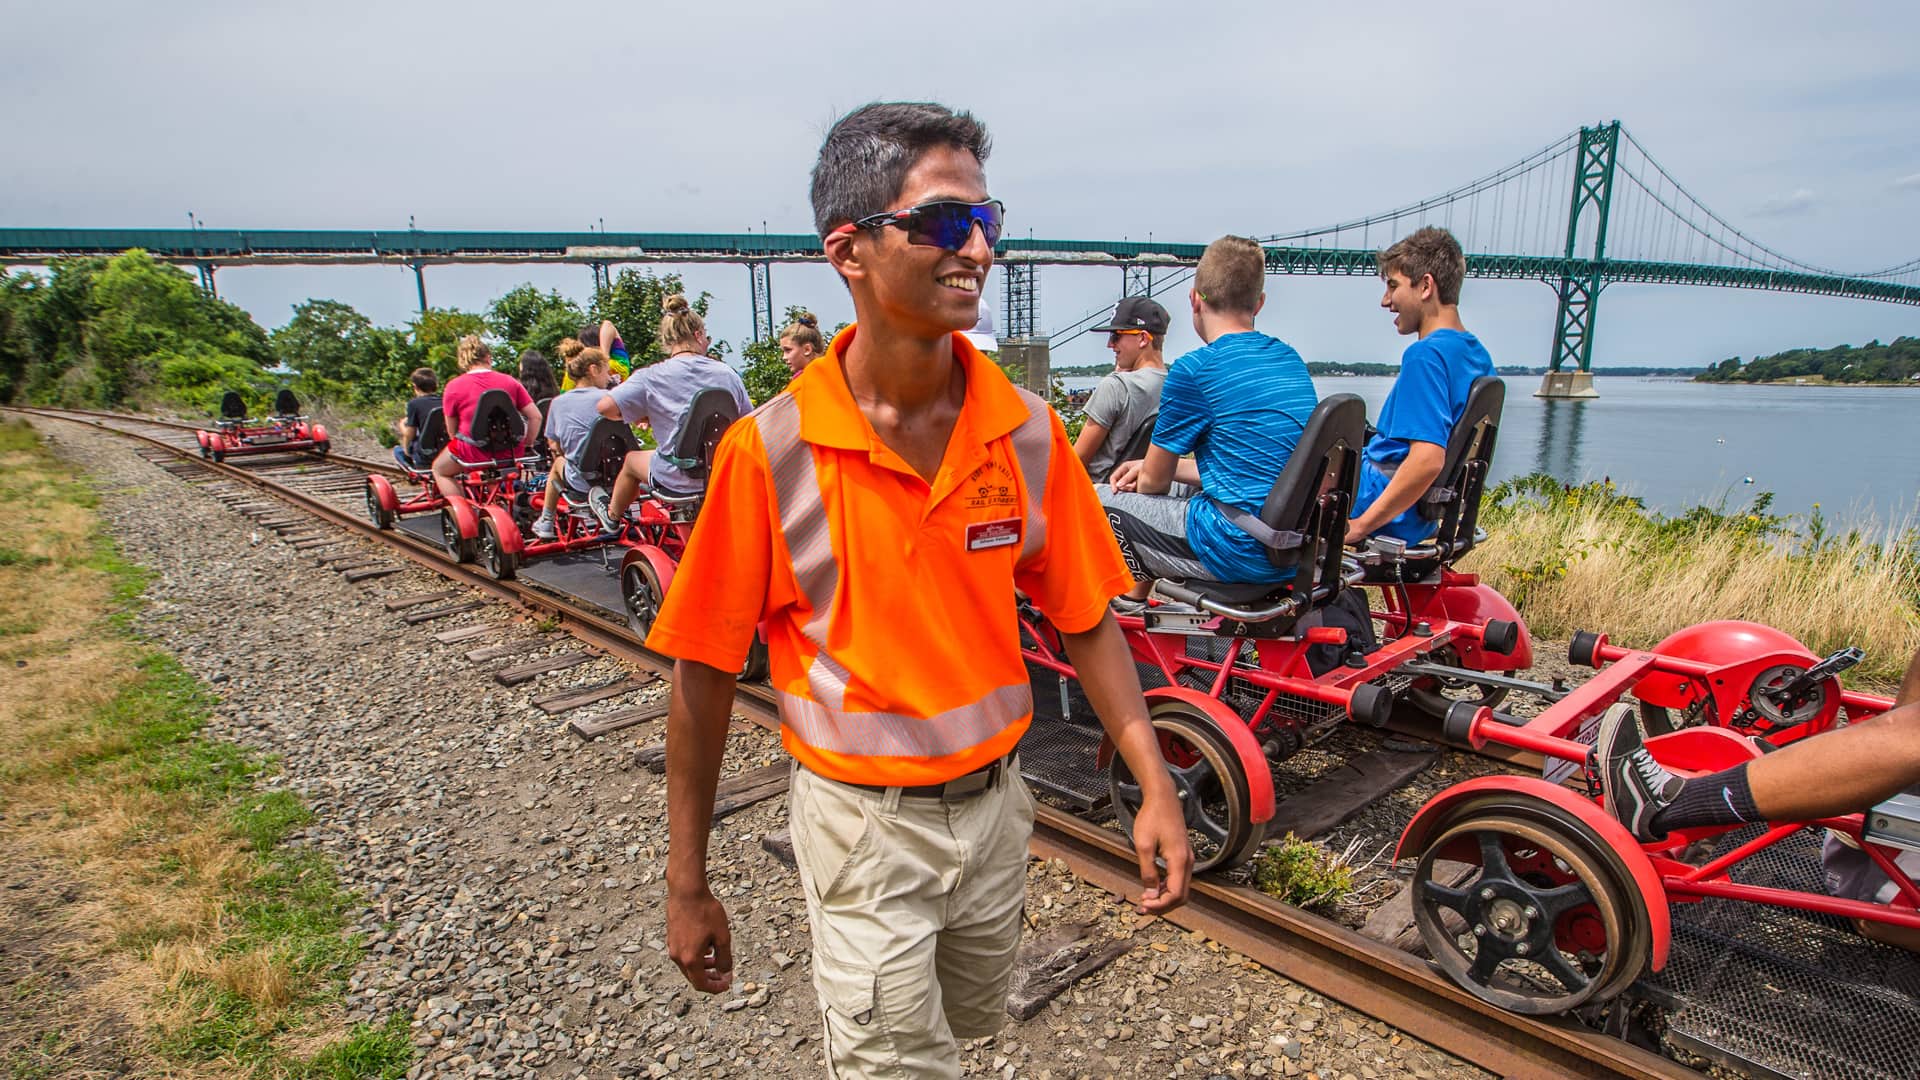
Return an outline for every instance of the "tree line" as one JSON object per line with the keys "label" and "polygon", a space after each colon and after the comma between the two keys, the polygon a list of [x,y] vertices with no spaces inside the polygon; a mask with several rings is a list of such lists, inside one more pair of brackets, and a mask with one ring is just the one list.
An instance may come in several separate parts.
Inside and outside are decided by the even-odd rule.
{"label": "tree line", "polygon": [[[0,400],[73,407],[118,408],[151,404],[210,411],[226,390],[239,390],[259,405],[281,386],[290,386],[304,397],[364,407],[406,398],[409,372],[425,366],[450,379],[459,338],[474,333],[491,343],[499,370],[517,374],[521,352],[535,349],[552,361],[557,343],[604,319],[613,321],[638,367],[665,358],[655,336],[666,297],[685,291],[679,274],[623,269],[583,307],[565,296],[524,283],[494,300],[481,313],[433,307],[398,327],[378,326],[347,303],[313,298],[295,306],[287,323],[268,332],[243,310],[206,292],[189,273],[135,249],[117,256],[56,260],[44,275],[21,271],[0,281]],[[776,341],[752,343],[743,350],[743,377],[756,404],[778,393],[789,377]],[[711,296],[689,297],[693,309],[706,316]],[[713,347],[722,360],[732,349],[724,340]]]}
{"label": "tree line", "polygon": [[1760,383],[1799,378],[1815,378],[1834,383],[1911,383],[1920,375],[1920,338],[1898,337],[1888,345],[1875,340],[1859,347],[1844,344],[1825,349],[1800,348],[1755,358],[1746,364],[1738,357],[1732,357],[1710,366],[1695,377],[1695,381],[1715,383]]}

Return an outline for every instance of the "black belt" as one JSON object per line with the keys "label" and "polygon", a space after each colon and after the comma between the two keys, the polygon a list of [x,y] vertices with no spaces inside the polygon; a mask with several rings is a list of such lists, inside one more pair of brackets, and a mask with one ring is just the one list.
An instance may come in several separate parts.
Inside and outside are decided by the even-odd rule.
{"label": "black belt", "polygon": [[[1017,760],[1014,752],[960,776],[941,784],[900,787],[902,798],[936,798],[945,801],[958,801],[975,797],[992,788],[1003,771],[1009,770]],[[847,786],[873,792],[884,793],[890,790],[890,786],[848,783]]]}

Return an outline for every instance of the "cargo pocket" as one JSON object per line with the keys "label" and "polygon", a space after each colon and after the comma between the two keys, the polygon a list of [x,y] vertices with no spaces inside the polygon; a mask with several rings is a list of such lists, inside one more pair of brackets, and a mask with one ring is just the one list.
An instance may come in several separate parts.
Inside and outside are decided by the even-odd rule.
{"label": "cargo pocket", "polygon": [[842,963],[814,951],[814,983],[822,1006],[829,1077],[910,1076],[904,1067],[881,1001],[878,976],[872,968],[856,963]]}

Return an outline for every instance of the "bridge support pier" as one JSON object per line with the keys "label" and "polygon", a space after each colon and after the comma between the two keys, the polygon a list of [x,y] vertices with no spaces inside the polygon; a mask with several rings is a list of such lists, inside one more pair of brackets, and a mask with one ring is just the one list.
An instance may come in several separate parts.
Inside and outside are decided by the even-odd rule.
{"label": "bridge support pier", "polygon": [[1019,364],[1023,369],[1022,385],[1028,390],[1044,398],[1051,398],[1050,341],[1045,338],[1006,339],[1002,338],[998,357],[1003,365]]}
{"label": "bridge support pier", "polygon": [[1565,399],[1587,399],[1599,397],[1590,371],[1574,370],[1570,371],[1550,371],[1546,373],[1540,386],[1534,396],[1542,398]]}
{"label": "bridge support pier", "polygon": [[749,262],[751,282],[751,293],[754,342],[772,341],[775,335],[773,305],[771,294],[771,263],[764,261]]}
{"label": "bridge support pier", "polygon": [[218,297],[215,281],[215,272],[216,268],[213,264],[205,263],[199,263],[198,268],[202,288],[211,296]]}
{"label": "bridge support pier", "polygon": [[419,311],[424,314],[429,310],[424,282],[424,264],[414,261],[411,265],[416,277],[416,281]]}

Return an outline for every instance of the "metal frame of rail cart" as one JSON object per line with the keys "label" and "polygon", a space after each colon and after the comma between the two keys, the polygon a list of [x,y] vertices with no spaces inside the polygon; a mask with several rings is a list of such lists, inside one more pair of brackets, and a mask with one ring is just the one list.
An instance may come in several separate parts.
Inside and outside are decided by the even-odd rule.
{"label": "metal frame of rail cart", "polygon": [[[521,492],[523,473],[539,464],[537,457],[491,459],[476,463],[464,463],[459,480],[462,496],[450,499],[439,493],[430,464],[451,440],[442,409],[433,409],[419,434],[417,450],[429,464],[421,468],[410,464],[403,467],[409,481],[419,486],[416,495],[403,501],[391,481],[381,475],[368,475],[365,484],[365,504],[369,521],[380,530],[390,529],[403,517],[433,512],[439,513],[439,540],[450,558],[459,563],[475,562],[484,546],[501,547],[501,538],[520,536],[513,509]],[[488,390],[480,396],[466,438],[482,453],[503,453],[518,446],[524,435],[524,422],[503,390]]]}
{"label": "metal frame of rail cart", "polygon": [[[1411,884],[1416,925],[1434,961],[1456,982],[1483,1000],[1514,1012],[1543,1015],[1607,1001],[1646,972],[1664,969],[1673,932],[1670,906],[1718,898],[1855,920],[1869,938],[1877,926],[1920,930],[1920,886],[1897,862],[1902,853],[1920,851],[1920,800],[1905,794],[1862,813],[1810,821],[1679,831],[1661,842],[1639,843],[1603,806],[1589,762],[1594,730],[1608,709],[1638,709],[1653,734],[1644,745],[1659,763],[1682,776],[1715,772],[1844,721],[1855,723],[1891,708],[1890,699],[1841,689],[1837,677],[1863,655],[1853,648],[1819,659],[1783,632],[1749,622],[1717,622],[1689,628],[1646,652],[1615,648],[1601,634],[1576,633],[1569,658],[1600,673],[1528,720],[1468,701],[1453,705],[1443,725],[1447,735],[1478,748],[1491,744],[1537,753],[1546,761],[1542,777],[1483,777],[1450,787],[1424,805],[1402,834],[1397,857],[1417,859]],[[1805,829],[1823,830],[1866,855],[1891,884],[1891,899],[1877,904],[1774,883],[1763,867],[1790,858],[1811,863]]]}
{"label": "metal frame of rail cart", "polygon": [[[1446,693],[1463,687],[1481,702],[1514,686],[1553,695],[1558,689],[1509,679],[1497,673],[1531,665],[1531,643],[1512,605],[1476,579],[1449,568],[1481,537],[1475,524],[1504,398],[1504,384],[1491,377],[1477,380],[1449,442],[1441,476],[1420,509],[1439,526],[1435,539],[1414,548],[1380,542],[1355,555],[1343,547],[1366,429],[1364,403],[1351,393],[1329,396],[1316,408],[1249,532],[1260,538],[1275,566],[1295,568],[1295,580],[1281,585],[1159,580],[1145,614],[1118,619],[1144,686],[1153,726],[1184,806],[1198,871],[1231,867],[1256,853],[1275,810],[1273,767],[1347,718],[1384,726],[1400,698],[1436,714],[1452,704]],[[1078,681],[1059,634],[1031,604],[1019,603],[1022,649],[1041,701],[1054,680],[1062,703],[1059,718],[1036,718],[1029,736],[1037,752],[1068,720]],[[1141,802],[1139,785],[1103,734],[1094,747],[1094,765],[1107,775],[1107,799],[1127,830]],[[1377,645],[1371,631],[1326,624],[1344,591],[1363,588],[1381,591],[1385,610],[1369,613],[1384,629]],[[1029,778],[1051,787],[1028,761]]]}
{"label": "metal frame of rail cart", "polygon": [[196,437],[202,457],[221,463],[229,456],[307,452],[325,456],[331,449],[325,426],[312,422],[310,417],[300,415],[300,402],[290,390],[281,389],[276,396],[273,415],[263,418],[249,418],[244,398],[235,390],[223,394],[220,418],[212,430],[196,430]]}

